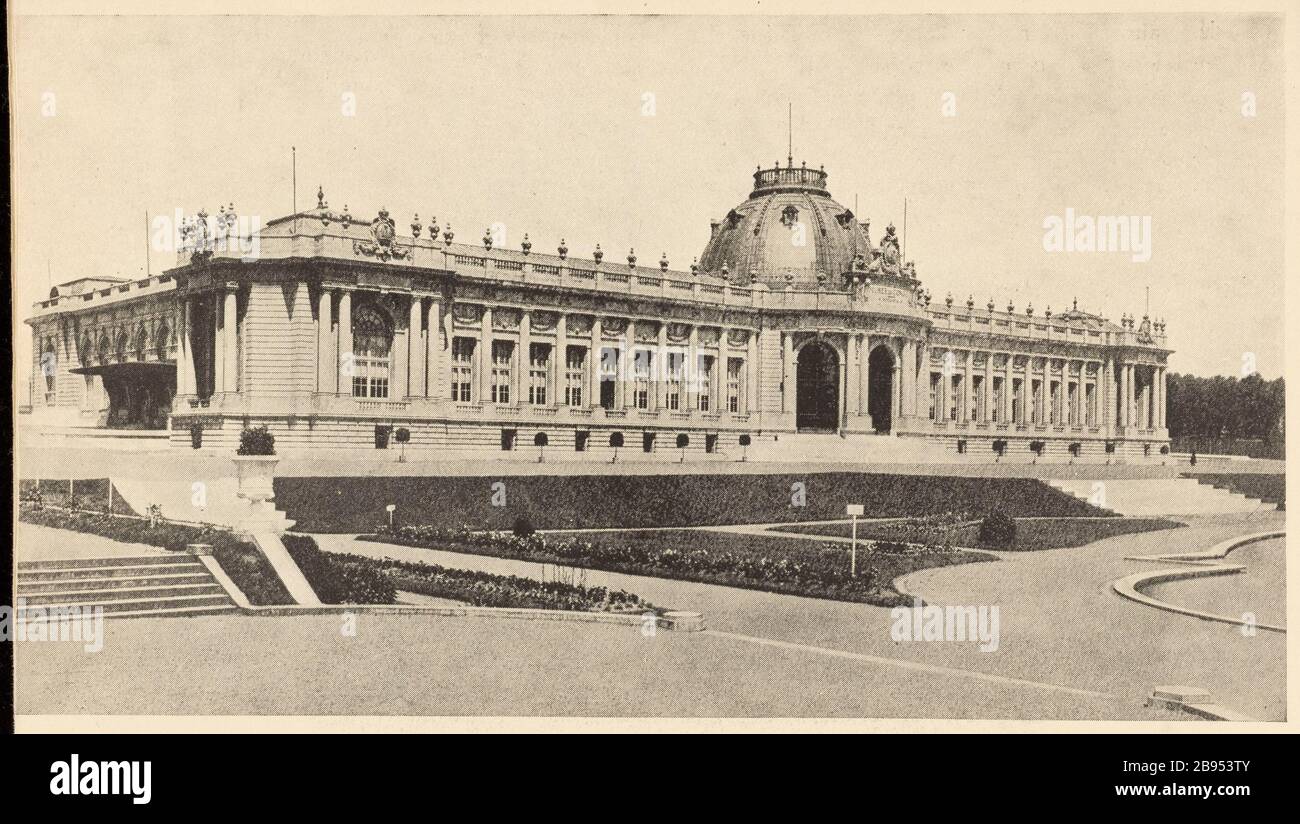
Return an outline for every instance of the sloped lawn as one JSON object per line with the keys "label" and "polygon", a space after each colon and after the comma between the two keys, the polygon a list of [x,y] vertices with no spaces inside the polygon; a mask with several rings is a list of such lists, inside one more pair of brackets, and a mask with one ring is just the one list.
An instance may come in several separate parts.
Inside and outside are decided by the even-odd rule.
{"label": "sloped lawn", "polygon": [[[1008,547],[987,546],[979,540],[979,520],[973,520],[949,526],[946,540],[953,546],[1023,551],[1074,547],[1081,546],[1114,536],[1183,527],[1182,523],[1164,519],[1111,517],[1107,518],[1069,518],[1017,519],[1015,543]],[[888,541],[908,540],[909,525],[902,521],[887,523],[859,523],[857,535],[861,539]],[[796,525],[781,527],[782,531],[848,538],[851,534],[851,523]]]}

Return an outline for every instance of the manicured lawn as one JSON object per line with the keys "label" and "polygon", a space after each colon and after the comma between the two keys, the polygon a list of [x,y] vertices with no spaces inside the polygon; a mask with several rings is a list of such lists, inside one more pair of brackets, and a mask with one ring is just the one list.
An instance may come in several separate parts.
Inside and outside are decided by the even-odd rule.
{"label": "manicured lawn", "polygon": [[276,502],[303,532],[370,532],[387,522],[386,504],[395,504],[394,523],[506,530],[522,515],[539,529],[659,527],[809,521],[843,517],[846,503],[863,503],[867,517],[910,516],[963,511],[979,514],[999,508],[1013,516],[1096,516],[1109,514],[1032,478],[974,478],[834,472],[826,473],[754,475],[687,475],[448,477],[288,477],[275,479]]}
{"label": "manicured lawn", "polygon": [[756,536],[699,530],[603,532],[595,539],[533,536],[525,539],[507,535],[471,535],[409,528],[367,536],[360,539],[623,573],[729,586],[810,597],[892,606],[911,603],[892,587],[893,580],[903,574],[930,567],[996,560],[981,552],[931,550],[899,554],[880,552],[868,554],[866,545],[860,548],[856,575],[850,575],[850,549],[842,544],[776,536]]}
{"label": "manicured lawn", "polygon": [[[1113,536],[1181,527],[1181,523],[1165,519],[1112,517],[1114,518],[1069,518],[1017,519],[1016,524],[1016,541],[1011,547],[993,547],[983,545],[978,538],[979,526],[977,522],[954,525],[947,532],[946,540],[955,546],[1013,550],[1038,550],[1081,546]],[[888,523],[859,523],[857,534],[860,539],[888,541],[905,540],[906,526],[901,522]],[[839,524],[797,525],[780,528],[784,531],[849,538],[852,528],[850,523]]]}

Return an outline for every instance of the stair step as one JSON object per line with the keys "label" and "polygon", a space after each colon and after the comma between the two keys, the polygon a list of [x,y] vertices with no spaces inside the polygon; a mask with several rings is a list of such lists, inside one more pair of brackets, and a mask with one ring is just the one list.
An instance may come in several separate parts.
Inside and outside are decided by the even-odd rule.
{"label": "stair step", "polygon": [[106,614],[135,610],[163,610],[175,607],[190,607],[224,606],[232,603],[225,593],[218,595],[209,594],[127,599],[91,600],[79,602],[65,602],[37,605],[29,605],[28,609],[19,611],[20,616],[30,611],[32,606],[44,610],[60,608],[75,608],[80,610],[93,609],[100,606]]}
{"label": "stair step", "polygon": [[100,566],[45,566],[38,562],[20,562],[35,564],[34,566],[20,567],[17,572],[18,580],[34,580],[38,579],[55,580],[74,578],[113,578],[125,575],[172,574],[194,573],[207,570],[202,564],[193,560],[183,562],[173,562],[168,564],[117,566],[110,567]]}
{"label": "stair step", "polygon": [[159,575],[121,576],[54,577],[50,578],[44,573],[19,573],[17,580],[17,587],[20,594],[26,589],[38,588],[47,591],[107,588],[122,588],[136,586],[161,586],[194,583],[204,583],[212,581],[211,575],[205,569],[201,571]]}
{"label": "stair step", "polygon": [[32,592],[19,591],[18,595],[30,606],[43,606],[48,604],[69,603],[79,603],[83,601],[102,601],[133,600],[148,598],[202,595],[226,595],[224,589],[216,582],[206,582],[162,587],[104,588],[69,591],[56,591],[40,590]]}
{"label": "stair step", "polygon": [[232,604],[226,605],[190,607],[181,607],[158,609],[133,610],[114,612],[106,612],[104,617],[121,618],[154,617],[185,617],[239,613],[239,609]]}
{"label": "stair step", "polygon": [[148,566],[169,565],[193,561],[194,555],[182,552],[174,552],[164,555],[78,558],[72,559],[59,559],[32,561],[20,561],[17,565],[17,570],[91,568],[96,567]]}

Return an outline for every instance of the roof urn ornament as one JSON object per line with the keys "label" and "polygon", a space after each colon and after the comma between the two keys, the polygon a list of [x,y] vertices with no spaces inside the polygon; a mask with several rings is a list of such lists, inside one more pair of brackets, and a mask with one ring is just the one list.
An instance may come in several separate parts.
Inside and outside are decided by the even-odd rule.
{"label": "roof urn ornament", "polygon": [[1034,312],[1032,302],[1027,305],[1026,312],[1027,316],[1033,317]]}
{"label": "roof urn ornament", "polygon": [[993,299],[991,295],[987,303],[987,309],[990,314],[994,313],[995,308],[995,304]]}
{"label": "roof urn ornament", "polygon": [[525,234],[521,246],[522,253],[525,255],[529,255],[531,251],[532,245],[527,232]]}
{"label": "roof urn ornament", "polygon": [[1007,309],[1007,314],[1013,314],[1015,310],[1014,300],[1008,300]]}
{"label": "roof urn ornament", "polygon": [[661,255],[661,259],[659,260],[659,264],[661,271],[666,272],[669,267],[669,261],[666,255],[666,251]]}
{"label": "roof urn ornament", "polygon": [[598,265],[603,261],[604,253],[599,243],[597,243],[593,255],[594,260]]}
{"label": "roof urn ornament", "polygon": [[428,229],[431,240],[436,243],[438,241],[439,235],[441,230],[436,216],[433,216]]}
{"label": "roof urn ornament", "polygon": [[973,299],[973,294],[969,295],[966,302],[966,306],[969,313],[974,310],[975,303]]}
{"label": "roof urn ornament", "polygon": [[816,278],[818,285],[819,289],[824,288],[826,284],[827,276],[824,271],[818,270],[816,273]]}
{"label": "roof urn ornament", "polygon": [[419,238],[423,230],[423,226],[418,216],[418,213],[415,213],[412,220],[411,226],[413,238]]}
{"label": "roof urn ornament", "polygon": [[564,239],[562,238],[557,249],[558,256],[562,259],[567,259],[567,255],[569,250]]}
{"label": "roof urn ornament", "polygon": [[323,190],[323,186],[318,186],[318,190],[317,194],[318,200],[317,208],[321,209],[325,209],[327,205],[325,199]]}
{"label": "roof urn ornament", "polygon": [[347,204],[345,203],[342,216],[341,217],[341,224],[344,230],[348,229],[352,221],[352,217],[350,214]]}
{"label": "roof urn ornament", "polygon": [[722,267],[721,271],[721,275],[724,279],[729,277],[729,267],[728,263],[724,261]]}
{"label": "roof urn ornament", "polygon": [[950,291],[945,298],[945,305],[951,310],[954,300],[952,295]]}
{"label": "roof urn ornament", "polygon": [[698,258],[694,258],[690,266],[690,271],[693,277],[699,275],[699,269]]}
{"label": "roof urn ornament", "polygon": [[443,232],[442,235],[445,244],[450,245],[454,238],[454,233],[449,221],[446,228]]}
{"label": "roof urn ornament", "polygon": [[482,239],[483,245],[486,250],[490,251],[493,246],[493,240],[490,227],[484,231],[485,233]]}
{"label": "roof urn ornament", "polygon": [[1050,321],[1052,316],[1052,311],[1049,304],[1045,311],[1045,319]]}
{"label": "roof urn ornament", "polygon": [[635,253],[633,248],[630,248],[627,256],[627,260],[629,269],[635,268],[637,257]]}

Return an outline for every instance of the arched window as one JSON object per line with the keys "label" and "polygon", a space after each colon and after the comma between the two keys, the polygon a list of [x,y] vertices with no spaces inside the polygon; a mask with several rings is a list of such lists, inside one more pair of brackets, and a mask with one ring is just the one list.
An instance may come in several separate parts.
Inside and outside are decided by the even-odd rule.
{"label": "arched window", "polygon": [[116,358],[118,362],[125,362],[127,359],[127,353],[129,345],[129,339],[126,330],[121,330],[118,336],[116,346]]}
{"label": "arched window", "polygon": [[108,360],[111,351],[109,338],[106,332],[102,332],[99,340],[97,354],[97,358],[100,364],[106,364]]}
{"label": "arched window", "polygon": [[170,335],[170,331],[167,324],[164,320],[160,324],[156,332],[154,342],[157,353],[157,359],[160,361],[166,361],[169,353]]}
{"label": "arched window", "polygon": [[365,398],[387,398],[389,394],[390,357],[392,346],[392,328],[384,316],[372,306],[362,306],[354,313],[352,321],[353,345],[353,396]]}

